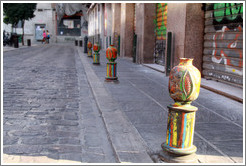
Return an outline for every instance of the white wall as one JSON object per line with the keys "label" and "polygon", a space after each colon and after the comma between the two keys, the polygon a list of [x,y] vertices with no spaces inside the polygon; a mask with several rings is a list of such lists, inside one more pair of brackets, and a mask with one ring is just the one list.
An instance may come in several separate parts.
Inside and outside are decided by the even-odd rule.
{"label": "white wall", "polygon": [[[46,30],[49,30],[51,37],[50,42],[54,42],[54,38],[52,36],[56,35],[55,34],[55,23],[54,19],[55,15],[55,11],[53,11],[51,7],[51,3],[37,3],[37,9],[34,13],[35,17],[29,20],[27,20],[25,21],[24,30],[24,39],[25,45],[27,40],[27,39],[31,39],[31,42],[34,43],[38,43],[38,42],[35,38],[35,25],[38,24],[45,24],[46,26]],[[11,32],[11,25],[9,24],[10,25],[3,24],[3,29],[8,32]],[[16,33],[18,34],[22,34],[22,28],[16,28]],[[38,9],[40,9],[43,11],[38,11]],[[15,29],[12,30],[15,32]]]}

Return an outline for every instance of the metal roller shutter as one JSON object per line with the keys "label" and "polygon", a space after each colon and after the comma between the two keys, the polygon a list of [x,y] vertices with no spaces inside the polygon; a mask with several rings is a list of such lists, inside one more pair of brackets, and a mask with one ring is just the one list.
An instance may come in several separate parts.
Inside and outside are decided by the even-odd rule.
{"label": "metal roller shutter", "polygon": [[203,63],[203,74],[205,78],[213,79],[235,85],[236,86],[243,87],[243,4],[239,3],[215,3],[211,4],[206,4],[205,13],[205,33],[204,40]]}

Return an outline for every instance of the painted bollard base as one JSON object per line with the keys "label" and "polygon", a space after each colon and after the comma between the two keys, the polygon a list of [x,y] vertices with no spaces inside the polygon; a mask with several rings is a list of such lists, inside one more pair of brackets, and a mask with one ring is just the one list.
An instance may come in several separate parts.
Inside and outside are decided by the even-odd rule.
{"label": "painted bollard base", "polygon": [[192,162],[192,163],[197,161],[193,159],[188,157],[193,156],[194,156],[197,149],[193,144],[194,127],[195,123],[195,114],[198,109],[198,108],[189,104],[181,105],[178,104],[180,103],[176,103],[171,105],[167,106],[169,110],[168,116],[168,120],[166,138],[166,142],[161,144],[162,150],[163,148],[163,153],[160,154],[160,158],[163,160],[171,162],[185,162],[187,163]]}
{"label": "painted bollard base", "polygon": [[115,82],[118,82],[118,77],[105,77],[105,82],[113,82],[111,81]]}
{"label": "painted bollard base", "polygon": [[93,55],[93,64],[98,65],[100,64],[100,54],[96,53],[94,54]]}
{"label": "painted bollard base", "polygon": [[180,148],[174,148],[170,146],[166,145],[166,143],[162,143],[161,148],[162,146],[163,151],[165,151],[172,154],[181,155],[189,155],[195,153],[197,151],[197,147],[194,145],[190,146],[192,147],[181,149],[183,148],[178,149]]}
{"label": "painted bollard base", "polygon": [[170,163],[199,163],[198,158],[197,160],[197,155],[194,153],[186,155],[178,155],[166,152],[167,151],[160,151],[159,156],[160,159],[165,162]]}
{"label": "painted bollard base", "polygon": [[92,57],[92,50],[90,48],[88,51],[88,57]]}
{"label": "painted bollard base", "polygon": [[111,62],[107,63],[107,74],[105,78],[105,81],[117,81],[118,79],[117,74],[116,76],[117,72],[117,63],[115,62]]}

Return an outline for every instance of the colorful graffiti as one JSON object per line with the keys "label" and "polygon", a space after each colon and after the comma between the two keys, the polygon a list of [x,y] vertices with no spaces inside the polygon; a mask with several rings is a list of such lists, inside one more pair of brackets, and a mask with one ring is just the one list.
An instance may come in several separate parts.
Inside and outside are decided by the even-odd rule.
{"label": "colorful graffiti", "polygon": [[[238,49],[237,46],[239,36],[242,35],[242,29],[240,26],[235,29],[237,29],[237,33],[236,33],[234,38],[233,41],[228,44],[226,49],[231,49],[226,51],[224,48],[219,48],[218,46],[220,41],[221,43],[224,39],[225,34],[229,31],[229,27],[225,26],[220,31],[216,31],[216,33],[213,37],[213,45],[214,49],[212,55],[213,55],[212,60],[213,62],[218,63],[222,63],[226,65],[237,67],[243,67],[243,53],[242,49]],[[228,56],[227,54],[229,54],[229,51],[234,51],[234,56],[240,58],[239,60],[234,59]],[[223,63],[222,61],[223,59]]]}
{"label": "colorful graffiti", "polygon": [[167,3],[157,3],[156,8],[156,19],[154,19],[155,29],[156,41],[155,52],[154,57],[155,63],[162,65],[165,65],[165,51],[166,43],[167,19]]}
{"label": "colorful graffiti", "polygon": [[[232,72],[239,75],[242,75],[243,59],[243,52],[241,47],[242,43],[239,41],[239,37],[244,34],[242,32],[243,21],[241,15],[243,13],[243,9],[241,5],[234,3],[220,3],[216,4],[213,4],[213,24],[216,31],[216,32],[213,36],[213,43],[212,62],[226,65],[226,71]],[[228,42],[228,38],[229,34],[231,36],[229,41]]]}
{"label": "colorful graffiti", "polygon": [[213,5],[213,24],[216,30],[221,30],[223,27],[222,23],[223,24],[228,24],[227,27],[227,28],[232,29],[234,29],[238,27],[243,25],[243,19],[241,14],[243,14],[243,8],[242,4],[238,3],[216,3],[214,4]]}
{"label": "colorful graffiti", "polygon": [[165,40],[166,38],[166,32],[167,28],[166,30],[167,20],[167,3],[158,3],[157,6],[156,19],[154,19],[155,26],[156,28],[155,27],[155,31],[157,38],[157,40]]}

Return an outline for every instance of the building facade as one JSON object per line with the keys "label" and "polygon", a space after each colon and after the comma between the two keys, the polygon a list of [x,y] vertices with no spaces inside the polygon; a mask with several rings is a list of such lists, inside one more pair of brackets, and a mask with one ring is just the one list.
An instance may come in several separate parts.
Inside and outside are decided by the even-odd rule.
{"label": "building facade", "polygon": [[[42,36],[43,30],[49,30],[50,35],[52,36],[50,40],[50,42],[54,42],[55,40],[53,37],[55,33],[55,19],[54,21],[55,16],[55,12],[54,8],[52,8],[51,4],[43,3],[37,3],[36,11],[34,13],[35,17],[27,21],[25,21],[24,30],[24,40],[25,44],[27,43],[27,39],[31,39],[31,42],[34,43],[40,43],[40,42],[43,38]],[[8,25],[4,24],[3,27],[3,29],[7,32],[11,33],[12,31],[11,25],[9,23]],[[16,33],[21,35],[22,34],[22,30],[21,26],[20,26],[15,29],[13,29],[13,32],[17,32]]]}
{"label": "building facade", "polygon": [[[53,3],[37,3],[36,11],[34,13],[35,17],[25,22],[24,29],[24,42],[27,43],[27,39],[31,39],[31,43],[40,43],[43,38],[42,36],[43,30],[48,30],[50,34],[51,38],[50,39],[50,43],[73,42],[77,38],[83,38],[88,35],[88,21],[87,14],[88,4],[76,3],[78,4],[63,3],[59,4]],[[22,30],[21,26],[17,27],[12,30],[11,25],[4,24],[3,27],[4,30],[9,33],[14,32],[21,35],[22,34]]]}
{"label": "building facade", "polygon": [[155,63],[164,66],[166,75],[168,75],[171,68],[179,63],[179,58],[193,58],[193,64],[201,71],[203,78],[211,79],[227,83],[239,87],[243,87],[243,4],[241,3],[156,3],[106,3],[102,4],[92,4],[87,12],[89,17],[88,30],[89,40],[93,43],[98,41],[104,50],[112,43],[118,48],[119,56],[124,57],[132,58],[133,62],[141,64],[148,63]]}

